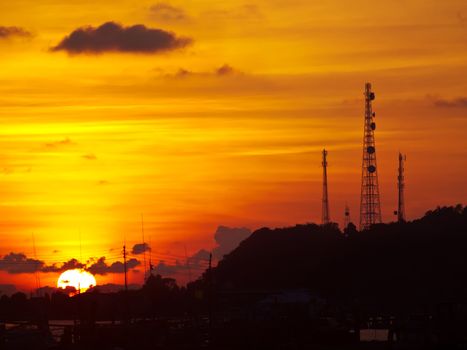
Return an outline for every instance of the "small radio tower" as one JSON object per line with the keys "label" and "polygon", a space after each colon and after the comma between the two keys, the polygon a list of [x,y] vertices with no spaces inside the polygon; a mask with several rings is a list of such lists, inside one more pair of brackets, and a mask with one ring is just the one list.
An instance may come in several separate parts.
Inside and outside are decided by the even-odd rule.
{"label": "small radio tower", "polygon": [[405,215],[405,210],[404,189],[405,185],[404,178],[404,164],[406,160],[406,156],[399,153],[399,157],[398,180],[398,205],[397,214],[398,222],[405,222],[406,218]]}
{"label": "small radio tower", "polygon": [[346,203],[345,207],[344,218],[344,229],[348,227],[348,226],[351,221],[350,214],[350,210],[348,205]]}
{"label": "small radio tower", "polygon": [[377,223],[381,223],[381,217],[380,198],[377,171],[376,152],[374,132],[376,128],[374,120],[375,114],[372,110],[372,102],[375,98],[375,94],[371,90],[371,84],[366,82],[365,89],[365,118],[363,144],[362,175],[360,213],[360,230],[367,229],[373,224]]}
{"label": "small radio tower", "polygon": [[322,207],[322,224],[325,225],[329,223],[330,222],[329,205],[328,196],[327,175],[327,154],[328,152],[324,149],[323,149],[322,153],[323,179],[323,186]]}

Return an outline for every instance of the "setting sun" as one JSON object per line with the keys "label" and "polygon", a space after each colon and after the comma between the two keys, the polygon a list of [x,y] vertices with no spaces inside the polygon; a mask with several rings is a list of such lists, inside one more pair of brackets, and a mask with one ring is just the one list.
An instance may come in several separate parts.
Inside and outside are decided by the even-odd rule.
{"label": "setting sun", "polygon": [[57,287],[64,289],[67,287],[74,287],[78,292],[78,289],[81,293],[86,291],[90,288],[96,285],[96,280],[94,276],[90,273],[84,270],[80,269],[75,269],[71,270],[68,270],[62,273],[59,278],[57,282]]}

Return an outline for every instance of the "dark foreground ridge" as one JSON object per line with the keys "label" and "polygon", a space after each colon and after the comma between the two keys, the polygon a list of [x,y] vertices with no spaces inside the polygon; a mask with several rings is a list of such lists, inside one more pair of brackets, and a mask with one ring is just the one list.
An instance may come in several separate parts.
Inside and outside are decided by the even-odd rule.
{"label": "dark foreground ridge", "polygon": [[458,349],[467,347],[467,223],[467,207],[459,206],[439,208],[412,222],[375,225],[368,230],[359,233],[351,223],[342,233],[334,223],[323,226],[311,224],[273,230],[264,228],[255,232],[222,260],[217,267],[206,271],[201,278],[185,287],[179,287],[174,280],[157,275],[149,277],[142,289],[115,293],[102,293],[98,288],[70,298],[63,292],[55,292],[50,295],[29,298],[21,293],[0,297],[0,349],[236,349],[448,349]]}
{"label": "dark foreground ridge", "polygon": [[342,233],[335,224],[320,226],[313,224],[271,230],[266,228],[256,231],[237,248],[223,259],[213,271],[213,283],[219,291],[267,289],[272,290],[306,288],[318,296],[341,303],[357,302],[367,304],[380,311],[392,311],[418,305],[442,302],[467,297],[467,240],[467,208],[459,205],[455,207],[446,207],[427,212],[423,218],[411,222],[374,225],[371,229],[358,233],[352,224]]}

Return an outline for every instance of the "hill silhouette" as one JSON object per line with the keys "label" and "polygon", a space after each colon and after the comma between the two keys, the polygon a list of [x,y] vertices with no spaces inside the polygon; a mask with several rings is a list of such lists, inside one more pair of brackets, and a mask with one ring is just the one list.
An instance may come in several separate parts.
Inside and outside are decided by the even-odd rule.
{"label": "hill silhouette", "polygon": [[424,217],[411,222],[374,225],[371,229],[358,233],[352,224],[343,234],[336,224],[321,226],[315,224],[299,225],[294,227],[274,229],[263,228],[255,232],[222,260],[212,272],[212,277],[207,274],[197,283],[207,283],[207,278],[212,278],[214,288],[218,291],[276,290],[307,288],[317,295],[336,302],[368,304],[393,312],[397,308],[406,309],[408,305],[428,305],[462,299],[467,295],[467,206],[458,205],[454,207],[443,207],[426,213]]}

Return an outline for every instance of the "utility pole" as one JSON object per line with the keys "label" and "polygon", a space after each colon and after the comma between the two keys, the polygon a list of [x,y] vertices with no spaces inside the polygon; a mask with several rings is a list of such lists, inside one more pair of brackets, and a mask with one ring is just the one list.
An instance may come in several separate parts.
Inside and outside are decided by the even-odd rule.
{"label": "utility pole", "polygon": [[365,84],[365,105],[364,128],[363,146],[362,169],[360,212],[360,230],[369,229],[373,225],[382,221],[381,216],[380,197],[377,171],[376,152],[375,139],[374,134],[376,127],[375,118],[375,114],[372,109],[372,102],[375,98],[375,94],[372,91],[370,82]]}
{"label": "utility pole", "polygon": [[127,262],[126,258],[127,256],[126,247],[126,243],[124,243],[123,249],[124,269],[124,287],[125,285],[124,301],[125,305],[123,306],[125,307],[124,311],[125,315],[124,316],[124,320],[125,324],[129,324],[129,309],[128,292],[127,273]]}
{"label": "utility pole", "polygon": [[209,256],[208,279],[208,302],[209,322],[209,326],[211,338],[212,338],[212,333],[211,335],[212,329],[212,308],[213,300],[212,275],[212,254],[211,252]]}
{"label": "utility pole", "polygon": [[127,257],[126,249],[126,245],[124,245],[123,248],[124,267],[124,278],[125,292],[128,292],[127,277],[127,264],[126,255]]}
{"label": "utility pole", "polygon": [[323,183],[322,204],[322,224],[325,225],[329,223],[330,221],[329,204],[328,195],[327,174],[327,156],[328,152],[324,149],[323,148],[322,155],[323,177]]}
{"label": "utility pole", "polygon": [[146,247],[144,233],[144,218],[142,212],[141,214],[141,229],[142,233],[143,251],[143,255],[144,273],[144,277],[143,279],[145,283],[147,276],[146,255]]}

